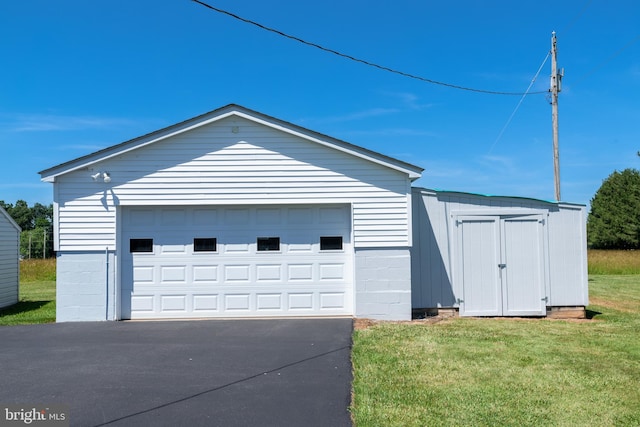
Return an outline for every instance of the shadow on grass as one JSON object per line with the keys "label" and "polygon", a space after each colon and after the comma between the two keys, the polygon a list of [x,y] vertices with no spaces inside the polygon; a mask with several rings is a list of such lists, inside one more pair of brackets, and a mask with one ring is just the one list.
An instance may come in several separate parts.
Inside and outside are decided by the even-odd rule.
{"label": "shadow on grass", "polygon": [[11,306],[4,308],[0,309],[0,317],[10,315],[14,315],[27,312],[38,310],[44,306],[53,301],[21,301]]}
{"label": "shadow on grass", "polygon": [[585,310],[586,318],[592,320],[593,319],[597,316],[603,314],[600,312],[588,309]]}

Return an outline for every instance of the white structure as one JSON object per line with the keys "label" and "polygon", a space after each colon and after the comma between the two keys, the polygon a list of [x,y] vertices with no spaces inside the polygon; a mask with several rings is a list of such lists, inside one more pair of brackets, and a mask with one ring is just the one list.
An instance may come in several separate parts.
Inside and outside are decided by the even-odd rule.
{"label": "white structure", "polygon": [[414,245],[412,251],[412,304],[415,309],[458,308],[461,316],[545,316],[548,310],[583,309],[588,303],[588,289],[586,239],[586,206],[564,203],[554,203],[522,198],[487,196],[413,188]]}
{"label": "white structure", "polygon": [[388,319],[408,319],[411,315],[410,249],[411,243],[411,182],[420,176],[423,169],[235,105],[230,105],[192,119],[40,172],[43,180],[54,183],[54,243],[57,254],[57,321],[153,318],[344,315]]}
{"label": "white structure", "polygon": [[0,308],[9,306],[18,302],[19,298],[19,261],[20,235],[21,229],[4,209],[0,206]]}
{"label": "white structure", "polygon": [[[586,242],[584,232],[584,207],[533,201],[446,195],[410,187],[423,169],[233,104],[200,116],[40,172],[43,180],[54,183],[54,243],[57,254],[57,321],[164,318],[280,316],[349,316],[396,320],[410,320],[413,308],[460,308],[461,315],[543,315],[550,306],[586,306]],[[498,255],[506,250],[508,261]]]}

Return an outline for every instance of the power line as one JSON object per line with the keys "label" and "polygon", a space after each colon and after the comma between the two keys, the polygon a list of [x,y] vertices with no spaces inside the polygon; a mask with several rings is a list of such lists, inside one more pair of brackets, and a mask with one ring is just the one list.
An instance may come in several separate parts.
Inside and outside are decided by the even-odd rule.
{"label": "power line", "polygon": [[587,1],[581,10],[575,15],[573,19],[566,27],[561,30],[562,33],[567,32],[582,16],[592,3],[592,0],[587,0]]}
{"label": "power line", "polygon": [[542,69],[549,57],[551,52],[548,52],[530,83],[527,89],[523,95],[513,111],[494,142],[491,146],[488,152],[490,154],[495,146],[501,138],[524,100],[527,95],[528,95],[529,91],[535,82],[540,73]]}
{"label": "power line", "polygon": [[605,65],[621,54],[625,50],[640,40],[640,35],[638,35],[621,48],[589,70],[589,71],[577,78],[574,85],[576,85],[584,80],[589,77]]}
{"label": "power line", "polygon": [[[240,16],[225,10],[218,8],[199,0],[191,0],[194,2],[214,11],[228,16],[245,23],[253,25],[264,30],[303,44],[307,45],[352,61],[356,62],[385,71],[413,79],[432,84],[439,85],[455,89],[487,94],[499,95],[520,96],[525,95],[528,93],[495,91],[472,88],[453,84],[434,80],[408,73],[384,66],[349,55],[300,38]],[[529,94],[545,94],[549,91],[530,92]]]}

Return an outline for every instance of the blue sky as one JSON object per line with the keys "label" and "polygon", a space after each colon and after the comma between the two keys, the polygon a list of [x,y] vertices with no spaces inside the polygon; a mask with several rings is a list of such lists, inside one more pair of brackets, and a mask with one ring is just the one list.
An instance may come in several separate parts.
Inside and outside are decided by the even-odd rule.
{"label": "blue sky", "polygon": [[[231,103],[235,103],[426,168],[417,186],[440,189],[554,200],[551,111],[547,94],[527,95],[505,129],[505,125],[522,97],[481,94],[422,82],[348,60],[265,31],[206,8],[190,0],[63,0],[58,2],[37,0],[0,3],[0,190],[0,200],[52,203],[52,185],[40,182],[39,171]],[[384,66],[450,84],[492,91],[525,92],[550,49],[551,31],[558,32],[558,65],[566,70],[559,102],[560,153],[562,200],[587,204],[602,182],[612,171],[640,167],[640,42],[640,2],[592,0],[523,2],[507,0],[470,1],[335,1],[310,2],[287,0],[260,1],[210,0],[209,4],[309,41]],[[550,63],[548,59],[530,91],[546,91],[549,87]]]}

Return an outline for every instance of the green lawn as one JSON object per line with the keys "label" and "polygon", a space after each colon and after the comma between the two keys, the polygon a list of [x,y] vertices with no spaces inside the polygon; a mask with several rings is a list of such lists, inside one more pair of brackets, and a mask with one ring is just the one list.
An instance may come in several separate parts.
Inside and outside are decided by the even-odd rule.
{"label": "green lawn", "polygon": [[431,324],[418,322],[409,324],[383,323],[354,332],[353,359],[354,373],[352,414],[357,426],[503,425],[514,426],[640,425],[640,275],[622,276],[593,276],[589,283],[592,303],[588,308],[592,319],[583,321],[455,318]]}
{"label": "green lawn", "polygon": [[46,323],[55,322],[55,282],[55,258],[46,260],[25,260],[20,263],[20,301],[13,306],[0,310],[0,326]]}

